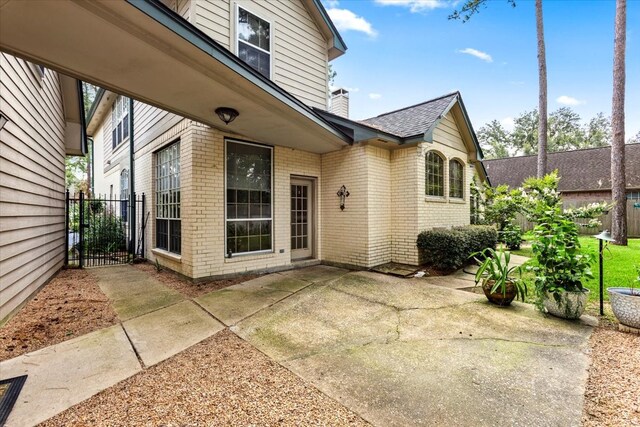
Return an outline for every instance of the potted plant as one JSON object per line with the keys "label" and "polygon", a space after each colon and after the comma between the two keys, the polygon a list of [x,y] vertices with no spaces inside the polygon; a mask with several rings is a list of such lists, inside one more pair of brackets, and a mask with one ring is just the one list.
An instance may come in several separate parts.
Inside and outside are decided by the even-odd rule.
{"label": "potted plant", "polygon": [[[615,316],[621,324],[634,328],[640,329],[640,288],[636,288],[633,284],[630,288],[624,287],[613,287],[606,289],[608,290],[611,306]],[[640,283],[640,266],[636,266],[637,276],[635,282]]]}
{"label": "potted plant", "polygon": [[[519,298],[524,301],[527,291],[526,283],[511,276],[514,271],[521,268],[518,266],[509,267],[510,256],[510,252],[506,251],[497,251],[492,248],[488,248],[480,252],[473,254],[475,259],[480,265],[475,277],[476,287],[480,282],[487,298],[490,302],[502,306],[508,306],[515,298]],[[480,255],[485,259],[481,261],[474,255]]]}
{"label": "potted plant", "polygon": [[535,258],[535,263],[526,267],[535,274],[536,305],[541,311],[545,311],[555,316],[568,319],[577,319],[584,313],[589,291],[581,284],[584,278],[593,278],[591,267],[594,259],[593,255],[582,251],[578,237],[578,226],[575,219],[587,219],[592,220],[585,226],[594,226],[597,222],[596,218],[603,214],[610,206],[605,203],[596,203],[575,209],[563,209],[557,185],[559,179],[556,172],[539,179],[531,178],[525,182],[523,192],[526,202],[527,218],[536,223],[533,231],[534,237],[532,248]]}

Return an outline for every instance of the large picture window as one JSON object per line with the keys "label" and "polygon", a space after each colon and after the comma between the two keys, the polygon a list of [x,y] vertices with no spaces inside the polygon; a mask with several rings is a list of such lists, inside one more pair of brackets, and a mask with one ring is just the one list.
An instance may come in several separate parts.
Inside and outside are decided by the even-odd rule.
{"label": "large picture window", "polygon": [[458,198],[462,199],[464,196],[464,175],[463,166],[461,162],[454,159],[449,162],[449,196],[452,198]]}
{"label": "large picture window", "polygon": [[129,137],[129,99],[118,95],[112,106],[112,149],[114,149]]}
{"label": "large picture window", "polygon": [[228,256],[239,254],[272,250],[272,148],[243,142],[227,141],[226,150],[226,252]]}
{"label": "large picture window", "polygon": [[270,78],[271,61],[270,44],[270,23],[254,15],[241,7],[238,7],[237,35],[238,45],[237,47],[238,57],[264,76]]}
{"label": "large picture window", "polygon": [[433,151],[429,151],[426,155],[425,166],[426,166],[425,177],[426,190],[425,191],[427,196],[431,196],[444,197],[444,160],[440,155]]}
{"label": "large picture window", "polygon": [[181,243],[180,180],[180,143],[176,142],[156,153],[156,247],[171,252],[181,254]]}

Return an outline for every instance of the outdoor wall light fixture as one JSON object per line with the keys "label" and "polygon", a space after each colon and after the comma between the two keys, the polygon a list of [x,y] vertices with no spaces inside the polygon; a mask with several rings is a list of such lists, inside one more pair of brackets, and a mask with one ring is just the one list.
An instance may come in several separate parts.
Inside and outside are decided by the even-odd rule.
{"label": "outdoor wall light fixture", "polygon": [[345,209],[345,203],[346,197],[349,197],[350,193],[346,189],[345,185],[342,185],[340,189],[337,193],[340,199],[340,209],[343,210]]}
{"label": "outdoor wall light fixture", "polygon": [[220,107],[215,110],[215,112],[218,116],[224,123],[228,125],[229,123],[233,121],[239,116],[239,112],[236,110],[232,108],[226,107]]}

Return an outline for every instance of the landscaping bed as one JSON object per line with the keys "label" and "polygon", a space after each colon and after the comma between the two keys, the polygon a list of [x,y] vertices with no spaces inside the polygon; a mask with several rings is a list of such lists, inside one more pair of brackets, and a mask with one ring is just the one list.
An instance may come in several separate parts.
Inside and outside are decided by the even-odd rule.
{"label": "landscaping bed", "polygon": [[640,358],[640,335],[620,332],[610,327],[601,327],[595,328],[590,339],[591,355],[592,362],[589,371],[589,376],[586,388],[583,421],[584,427],[609,426],[640,426]]}
{"label": "landscaping bed", "polygon": [[0,329],[0,360],[5,360],[92,332],[117,323],[117,317],[108,298],[102,293],[94,277],[85,270],[68,269],[61,271],[4,325]]}
{"label": "landscaping bed", "polygon": [[134,264],[139,269],[147,273],[152,277],[156,279],[166,286],[176,290],[188,298],[195,298],[216,290],[222,289],[231,286],[259,277],[259,275],[244,275],[228,279],[210,280],[199,282],[192,281],[172,271],[162,268],[158,271],[155,265],[148,263]]}
{"label": "landscaping bed", "polygon": [[325,395],[270,359],[227,329],[168,360],[152,367],[110,388],[45,422],[43,426],[118,425],[136,426],[151,425],[267,425],[289,426],[312,425],[344,425],[363,426],[369,424],[356,414]]}

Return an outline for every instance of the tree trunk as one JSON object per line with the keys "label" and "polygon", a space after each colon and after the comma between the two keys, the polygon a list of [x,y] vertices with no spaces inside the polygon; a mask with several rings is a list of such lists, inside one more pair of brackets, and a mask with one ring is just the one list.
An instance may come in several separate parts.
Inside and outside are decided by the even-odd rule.
{"label": "tree trunk", "polygon": [[625,59],[626,37],[626,0],[616,0],[614,51],[613,78],[612,117],[611,123],[612,129],[611,168],[612,200],[614,204],[612,215],[612,237],[615,244],[627,246],[626,194],[625,177],[625,113],[624,109],[625,95]]}
{"label": "tree trunk", "polygon": [[538,142],[538,151],[537,174],[539,178],[543,177],[547,171],[547,79],[546,58],[544,36],[543,18],[542,7],[542,0],[536,0],[536,15],[537,37],[538,53],[537,51],[539,75],[539,105]]}

